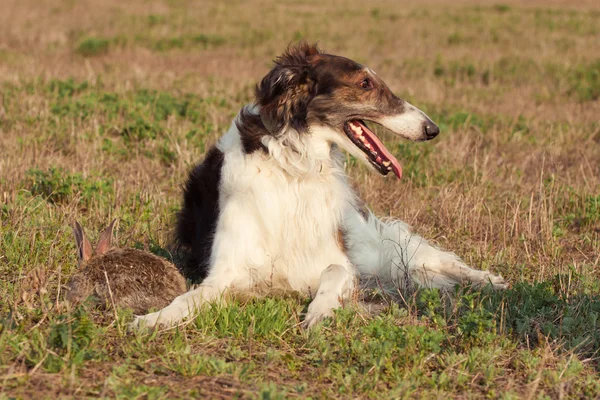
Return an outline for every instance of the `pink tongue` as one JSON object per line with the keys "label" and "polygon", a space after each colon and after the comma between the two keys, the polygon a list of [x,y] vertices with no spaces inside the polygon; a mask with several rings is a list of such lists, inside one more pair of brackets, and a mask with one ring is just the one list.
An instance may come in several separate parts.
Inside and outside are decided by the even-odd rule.
{"label": "pink tongue", "polygon": [[354,121],[360,126],[364,133],[368,136],[369,140],[376,148],[378,154],[391,162],[392,169],[397,178],[401,180],[402,174],[402,169],[400,164],[398,160],[388,151],[384,145],[374,133],[368,129],[365,125],[358,121]]}

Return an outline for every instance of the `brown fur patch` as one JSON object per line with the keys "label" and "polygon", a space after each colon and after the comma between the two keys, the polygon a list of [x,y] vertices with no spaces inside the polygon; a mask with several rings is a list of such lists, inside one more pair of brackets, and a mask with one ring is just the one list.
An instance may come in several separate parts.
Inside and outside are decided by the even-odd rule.
{"label": "brown fur patch", "polygon": [[342,228],[338,228],[336,239],[338,246],[346,255],[347,253],[347,247],[345,239],[345,232]]}
{"label": "brown fur patch", "polygon": [[263,124],[271,134],[277,134],[286,126],[290,126],[299,132],[305,132],[307,128],[307,119],[308,105],[315,95],[317,88],[317,83],[312,76],[312,68],[309,61],[310,56],[320,55],[320,51],[316,46],[302,42],[297,45],[289,47],[282,55],[275,60],[275,66],[262,80],[257,86],[255,92],[257,102],[261,107],[260,113]]}
{"label": "brown fur patch", "polygon": [[176,297],[186,291],[186,282],[173,264],[151,253],[135,249],[113,249],[102,255],[91,259],[80,272],[73,276],[69,282],[66,298],[70,301],[81,301],[93,294],[97,298],[99,305],[110,305],[114,303],[116,306],[130,308],[136,313],[144,313],[153,308],[164,308]]}
{"label": "brown fur patch", "polygon": [[238,129],[239,130],[243,148],[246,154],[250,154],[258,150],[262,150],[266,152],[266,148],[262,143],[261,138],[266,135],[269,135],[269,132],[264,125],[261,119],[260,115],[252,114],[247,108],[243,108],[239,115],[239,120],[235,122]]}

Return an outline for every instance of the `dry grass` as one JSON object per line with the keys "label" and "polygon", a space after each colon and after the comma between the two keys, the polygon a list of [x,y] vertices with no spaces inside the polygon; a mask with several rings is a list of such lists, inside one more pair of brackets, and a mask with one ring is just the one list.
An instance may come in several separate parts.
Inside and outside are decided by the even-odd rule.
{"label": "dry grass", "polygon": [[[193,379],[174,368],[156,375],[154,360],[181,338],[176,335],[152,342],[147,360],[132,360],[136,344],[121,344],[112,316],[105,317],[113,328],[102,328],[104,350],[118,349],[116,367],[103,357],[54,372],[47,361],[52,354],[39,350],[42,355],[31,365],[24,355],[30,351],[10,339],[20,328],[33,344],[65,312],[57,294],[77,263],[68,223],[77,217],[93,231],[115,217],[120,219],[119,242],[164,253],[173,213],[179,207],[179,187],[189,169],[251,98],[253,85],[268,70],[271,59],[296,39],[318,40],[327,52],[342,54],[367,64],[386,80],[393,90],[428,112],[444,131],[433,143],[411,144],[385,136],[390,147],[404,165],[404,180],[382,179],[348,158],[349,172],[369,204],[380,215],[392,215],[410,223],[423,235],[460,255],[470,264],[497,272],[516,285],[549,281],[563,300],[588,295],[592,309],[586,318],[600,313],[593,307],[600,291],[600,6],[594,1],[504,1],[503,4],[431,0],[400,5],[397,1],[266,1],[193,2],[178,0],[147,2],[0,1],[0,343],[13,343],[13,349],[0,352],[0,387],[7,395],[179,396],[174,382],[192,391],[203,386],[212,397],[217,394],[207,382],[221,384],[225,397],[236,391],[250,396],[270,381],[279,383],[264,390],[273,395],[282,387],[294,394],[294,387],[321,375],[317,366],[306,367],[306,374],[282,372],[280,363],[242,379],[238,369],[197,373]],[[597,347],[582,353],[563,338],[533,343],[502,333],[502,316],[497,315],[501,334],[515,342],[509,351],[505,346],[495,362],[508,373],[481,384],[483,378],[472,371],[475,396],[511,393],[532,398],[542,394],[554,397],[577,396],[583,384],[577,380],[598,376],[593,359]],[[232,357],[223,347],[230,342],[213,338],[209,332],[185,331],[188,341],[200,341],[217,357]],[[417,380],[413,387],[434,395],[467,396],[472,388],[430,387]],[[345,396],[336,390],[338,379],[303,390],[312,396]],[[389,396],[412,392],[388,383],[353,395],[372,397],[372,390],[390,390]],[[246,355],[240,359],[253,365],[267,356],[252,354],[252,344],[235,342]],[[572,359],[584,363],[578,379],[565,377]],[[310,342],[291,344],[294,357],[302,358]],[[522,350],[537,354],[538,362],[518,361]],[[448,365],[428,368],[430,376],[448,371]],[[561,376],[556,382],[542,374],[545,367]],[[472,357],[455,343],[458,356]],[[563,319],[553,322],[564,329]]]}

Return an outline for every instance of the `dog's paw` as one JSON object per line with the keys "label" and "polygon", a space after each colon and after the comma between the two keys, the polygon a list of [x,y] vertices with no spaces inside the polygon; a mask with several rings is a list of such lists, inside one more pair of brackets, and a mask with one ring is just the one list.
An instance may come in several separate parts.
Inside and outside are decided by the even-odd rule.
{"label": "dog's paw", "polygon": [[137,329],[161,327],[168,328],[177,325],[190,316],[191,311],[185,303],[177,303],[175,302],[160,311],[141,316],[137,316],[131,324],[130,326]]}
{"label": "dog's paw", "polygon": [[508,289],[509,285],[509,284],[505,279],[500,276],[495,275],[491,274],[487,274],[486,279],[483,280],[482,283],[484,286],[489,284],[492,285],[492,286],[494,290],[503,290]]}
{"label": "dog's paw", "polygon": [[490,287],[495,290],[503,290],[508,288],[509,284],[501,276],[495,275],[487,271],[476,271],[466,280],[471,282],[475,288],[481,289],[483,288]]}
{"label": "dog's paw", "polygon": [[[490,272],[471,268],[461,262],[456,262],[449,263],[443,263],[438,270],[432,269],[434,273],[431,280],[436,283],[438,287],[448,287],[458,283],[459,284],[470,283],[475,288],[481,289],[490,286],[495,290],[503,290],[508,288],[509,284],[501,276],[495,275]],[[434,274],[439,271],[439,275]]]}
{"label": "dog's paw", "polygon": [[141,316],[136,316],[134,320],[130,323],[129,328],[132,330],[136,330],[151,329],[159,325],[159,312],[155,312],[153,313]]}
{"label": "dog's paw", "polygon": [[339,308],[341,303],[336,299],[332,300],[324,297],[317,297],[311,302],[309,306],[302,325],[306,329],[311,328],[316,324],[326,318],[330,318],[334,316],[334,309]]}

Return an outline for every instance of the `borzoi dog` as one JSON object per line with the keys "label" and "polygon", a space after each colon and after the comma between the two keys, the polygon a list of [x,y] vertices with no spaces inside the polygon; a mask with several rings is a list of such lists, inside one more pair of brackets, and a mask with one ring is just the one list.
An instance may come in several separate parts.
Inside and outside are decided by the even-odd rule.
{"label": "borzoi dog", "polygon": [[240,292],[296,291],[312,296],[303,324],[308,327],[328,316],[352,296],[358,277],[376,276],[379,282],[394,283],[401,291],[407,284],[406,277],[424,287],[449,288],[466,281],[480,287],[488,284],[498,289],[508,286],[501,277],[468,267],[455,255],[438,249],[410,231],[408,226],[399,221],[381,221],[365,208],[350,184],[344,171],[342,150],[346,151],[384,176],[390,172],[401,178],[401,165],[364,121],[379,124],[398,136],[414,141],[430,140],[438,135],[439,129],[425,113],[393,94],[383,80],[370,69],[347,58],[322,53],[316,46],[302,43],[290,48],[275,61],[275,66],[256,87],[256,103],[243,108],[227,132],[208,153],[204,161],[191,172],[184,190],[183,207],[179,214],[176,235],[178,242],[193,255],[184,270],[185,276],[202,282],[160,311],[136,318],[134,325],[174,325],[193,314],[194,309],[207,302],[226,299],[225,294]]}

